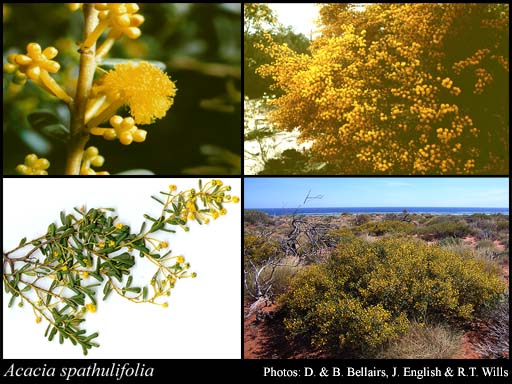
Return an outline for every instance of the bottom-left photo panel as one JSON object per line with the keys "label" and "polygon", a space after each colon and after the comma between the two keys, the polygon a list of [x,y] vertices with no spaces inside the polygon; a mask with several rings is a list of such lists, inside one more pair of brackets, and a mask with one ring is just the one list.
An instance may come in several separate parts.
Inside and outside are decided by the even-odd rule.
{"label": "bottom-left photo panel", "polygon": [[241,292],[241,178],[66,178],[3,178],[3,357],[7,359],[81,359],[85,357],[96,359],[204,359],[213,358],[236,359],[241,357],[241,327],[240,314]]}

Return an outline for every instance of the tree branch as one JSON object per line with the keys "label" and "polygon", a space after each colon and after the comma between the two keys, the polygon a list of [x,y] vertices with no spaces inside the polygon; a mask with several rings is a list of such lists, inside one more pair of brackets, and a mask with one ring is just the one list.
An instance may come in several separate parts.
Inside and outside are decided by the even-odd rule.
{"label": "tree branch", "polygon": [[[74,102],[70,107],[71,116],[70,137],[70,143],[65,173],[69,175],[78,175],[80,172],[80,167],[85,146],[89,139],[89,135],[86,128],[84,119],[87,102],[92,85],[96,64],[95,54],[96,44],[88,48],[81,48],[79,74],[77,88]],[[85,21],[84,32],[84,42],[98,24],[98,12],[94,7],[94,3],[83,3]]]}

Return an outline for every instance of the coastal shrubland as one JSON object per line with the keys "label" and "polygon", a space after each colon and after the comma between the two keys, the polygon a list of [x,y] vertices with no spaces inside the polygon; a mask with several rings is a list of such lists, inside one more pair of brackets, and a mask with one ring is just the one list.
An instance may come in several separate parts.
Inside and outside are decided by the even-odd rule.
{"label": "coastal shrubland", "polygon": [[[263,317],[266,329],[278,329],[287,342],[304,351],[301,356],[317,356],[353,358],[457,358],[462,352],[463,343],[468,343],[465,333],[483,323],[489,324],[474,347],[482,358],[508,355],[508,340],[498,343],[495,335],[508,328],[508,318],[503,318],[501,308],[508,293],[508,225],[508,215],[495,214],[490,215],[372,214],[355,214],[315,216],[270,216],[261,214],[262,222],[253,219],[259,215],[251,212],[245,224],[245,243],[253,247],[243,254],[247,261],[258,260],[260,267],[267,263],[267,271],[259,277],[266,285],[266,290],[271,316]],[[261,257],[270,243],[272,248],[272,259]],[[476,238],[479,229],[489,231],[486,238]],[[245,294],[249,303],[259,298]],[[247,277],[255,278],[248,270]]]}

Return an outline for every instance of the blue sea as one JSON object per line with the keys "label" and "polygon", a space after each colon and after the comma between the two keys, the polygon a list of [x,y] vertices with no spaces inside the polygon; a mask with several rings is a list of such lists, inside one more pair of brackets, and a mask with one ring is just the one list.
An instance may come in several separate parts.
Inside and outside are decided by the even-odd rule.
{"label": "blue sea", "polygon": [[301,215],[339,215],[343,213],[357,214],[366,213],[378,214],[395,213],[402,213],[404,209],[411,213],[416,213],[440,215],[469,215],[478,213],[483,214],[500,214],[509,215],[509,208],[491,208],[469,207],[333,207],[327,208],[260,208],[255,210],[262,211],[272,216]]}

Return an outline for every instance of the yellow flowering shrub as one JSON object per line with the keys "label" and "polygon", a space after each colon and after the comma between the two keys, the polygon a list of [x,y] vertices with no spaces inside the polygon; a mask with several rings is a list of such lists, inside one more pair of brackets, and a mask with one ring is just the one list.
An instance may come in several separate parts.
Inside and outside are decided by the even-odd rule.
{"label": "yellow flowering shrub", "polygon": [[372,3],[357,11],[348,4],[324,4],[320,6],[321,35],[311,42],[310,54],[298,54],[287,46],[274,43],[270,35],[259,47],[273,58],[273,62],[258,68],[260,75],[273,79],[275,89],[285,93],[271,102],[277,107],[270,117],[280,129],[291,131],[297,127],[300,131],[300,140],[315,142],[310,152],[312,162],[326,162],[336,174],[446,174],[507,173],[508,164],[508,4],[473,4],[418,3],[392,4]]}
{"label": "yellow flowering shrub", "polygon": [[484,263],[470,258],[469,254],[461,256],[437,246],[433,246],[421,241],[390,238],[371,243],[358,239],[342,242],[326,263],[305,267],[292,281],[289,289],[280,299],[285,315],[284,324],[291,336],[306,335],[314,346],[344,349],[366,354],[376,351],[377,347],[405,332],[411,319],[422,321],[442,320],[455,322],[470,319],[475,311],[497,300],[505,291],[505,286],[496,271],[490,270]]}

